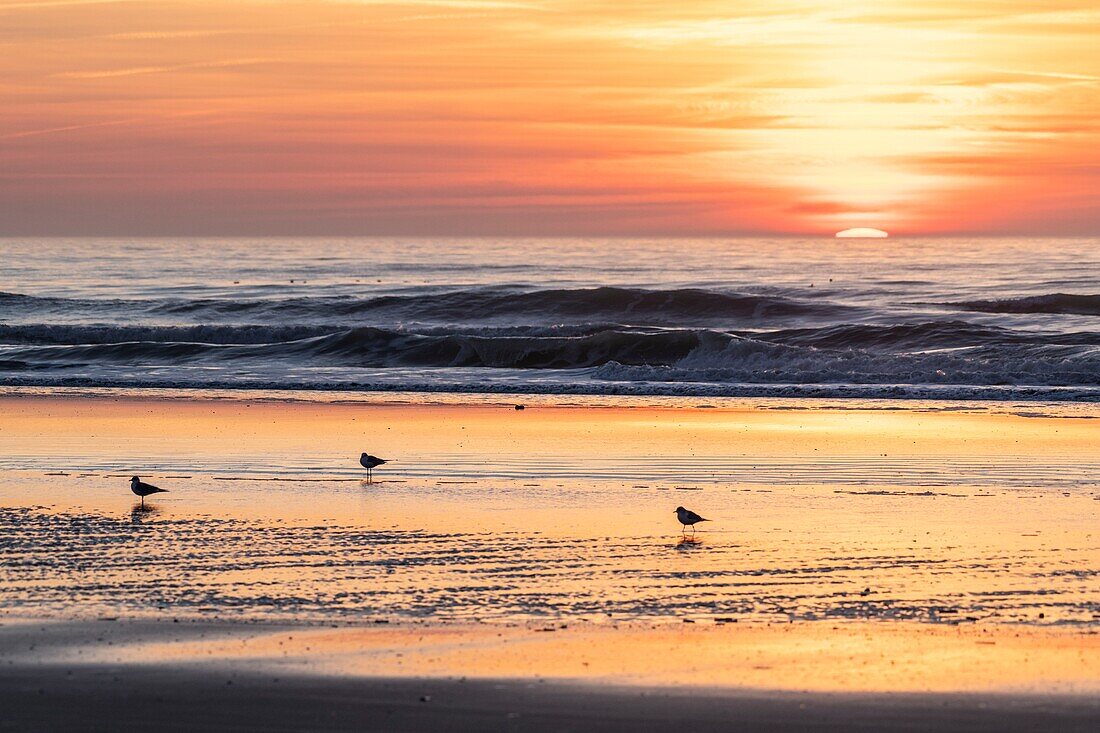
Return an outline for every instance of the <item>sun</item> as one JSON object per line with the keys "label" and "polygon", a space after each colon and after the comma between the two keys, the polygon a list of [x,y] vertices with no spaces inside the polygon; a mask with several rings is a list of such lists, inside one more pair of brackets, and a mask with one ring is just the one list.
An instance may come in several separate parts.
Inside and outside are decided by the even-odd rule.
{"label": "sun", "polygon": [[851,228],[840,231],[835,234],[835,238],[886,238],[889,236],[888,232],[880,229],[863,227]]}

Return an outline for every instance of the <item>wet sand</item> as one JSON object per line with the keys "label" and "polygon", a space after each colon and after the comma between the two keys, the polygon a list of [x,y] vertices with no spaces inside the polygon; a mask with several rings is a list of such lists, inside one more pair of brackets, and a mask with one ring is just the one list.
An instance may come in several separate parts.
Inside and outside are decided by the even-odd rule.
{"label": "wet sand", "polygon": [[[1100,422],[1079,408],[1030,406],[1027,415],[970,404],[823,405],[732,401],[705,408],[532,406],[519,412],[510,405],[328,404],[211,400],[10,398],[0,400],[0,547],[5,608],[60,618],[172,614],[245,620],[515,622],[553,620],[594,623],[735,619],[741,623],[870,620],[965,623],[1096,624],[1100,614],[1100,489]],[[685,540],[672,511],[681,504],[711,519]],[[167,490],[141,508],[127,483],[135,474]],[[392,460],[367,484],[357,458],[363,449]]]}
{"label": "wet sand", "polygon": [[[732,726],[757,730],[1094,730],[1100,719],[1097,637],[1047,631],[1019,633],[823,627],[665,630],[639,627],[549,632],[542,628],[398,627],[380,629],[102,620],[73,624],[21,621],[0,625],[0,723],[5,729],[96,730],[416,730],[631,731],[659,725],[683,725],[695,730],[728,730]],[[777,690],[752,684],[767,680],[783,684]]]}
{"label": "wet sand", "polygon": [[71,673],[48,669],[0,669],[0,729],[68,731],[159,731],[182,730],[231,731],[636,731],[655,729],[789,731],[1036,731],[1095,732],[1100,716],[1094,699],[1020,696],[925,695],[789,694],[621,688],[555,683],[542,684],[512,680],[484,681],[277,677],[255,674],[220,675],[205,671],[158,666],[115,668],[81,668]]}
{"label": "wet sand", "polygon": [[[346,404],[10,395],[0,398],[0,694],[6,728],[249,729],[638,730],[640,720],[718,730],[738,721],[753,729],[1061,730],[1096,729],[1100,570],[1097,409],[1085,406],[809,403],[725,400],[710,407],[510,405]],[[125,483],[133,473],[170,490],[141,512]],[[671,510],[682,503],[713,519],[685,543]],[[396,459],[368,485],[354,464],[361,450]]]}
{"label": "wet sand", "polygon": [[915,623],[848,622],[843,624],[627,623],[600,626],[557,623],[501,624],[299,624],[188,619],[140,620],[115,618],[70,622],[8,618],[0,628],[0,651],[8,663],[24,666],[175,666],[290,675],[367,678],[378,677],[550,680],[638,687],[834,693],[943,693],[1096,696],[1100,691],[1100,635],[1078,629],[995,626],[937,626]]}

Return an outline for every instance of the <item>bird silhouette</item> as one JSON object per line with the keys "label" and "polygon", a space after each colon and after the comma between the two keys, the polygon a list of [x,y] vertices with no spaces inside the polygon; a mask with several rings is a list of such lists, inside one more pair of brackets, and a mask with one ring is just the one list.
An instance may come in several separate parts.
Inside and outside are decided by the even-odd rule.
{"label": "bird silhouette", "polygon": [[159,493],[164,493],[168,491],[144,482],[137,476],[133,476],[130,481],[132,493],[141,497],[141,506],[144,507],[144,498],[152,494]]}
{"label": "bird silhouette", "polygon": [[685,533],[687,526],[691,526],[694,534],[696,524],[700,522],[711,521],[679,505],[675,511],[680,522],[683,526]]}
{"label": "bird silhouette", "polygon": [[368,481],[372,481],[372,472],[373,468],[381,465],[387,463],[387,461],[365,452],[361,454],[360,463],[368,472]]}

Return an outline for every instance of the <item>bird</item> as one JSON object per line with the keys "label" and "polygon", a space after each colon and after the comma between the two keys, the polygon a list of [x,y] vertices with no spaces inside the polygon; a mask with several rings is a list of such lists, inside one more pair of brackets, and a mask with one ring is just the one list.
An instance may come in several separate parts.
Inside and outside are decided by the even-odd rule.
{"label": "bird", "polygon": [[679,505],[675,511],[680,522],[684,527],[684,531],[686,531],[686,527],[690,525],[694,534],[695,528],[695,524],[706,521],[711,521]]}
{"label": "bird", "polygon": [[141,497],[141,506],[144,507],[144,498],[152,494],[159,493],[164,493],[168,491],[141,481],[139,476],[133,476],[130,481],[132,493]]}
{"label": "bird", "polygon": [[360,463],[368,472],[368,481],[372,480],[372,469],[388,462],[385,460],[369,454],[365,452],[361,454]]}

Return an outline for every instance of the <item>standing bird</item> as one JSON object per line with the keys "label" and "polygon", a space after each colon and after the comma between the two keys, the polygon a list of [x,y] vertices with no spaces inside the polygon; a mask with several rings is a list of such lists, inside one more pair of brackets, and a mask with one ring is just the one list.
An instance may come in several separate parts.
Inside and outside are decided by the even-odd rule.
{"label": "standing bird", "polygon": [[372,481],[372,469],[388,462],[385,460],[369,454],[365,452],[361,454],[360,463],[368,472],[368,481]]}
{"label": "standing bird", "polygon": [[711,521],[679,505],[675,511],[679,521],[683,526],[684,531],[686,532],[686,527],[690,525],[694,533],[696,524],[700,522]]}
{"label": "standing bird", "polygon": [[143,483],[139,477],[135,476],[130,479],[132,493],[141,497],[141,506],[144,507],[144,498],[152,494],[159,493],[164,493],[168,491],[144,482]]}

